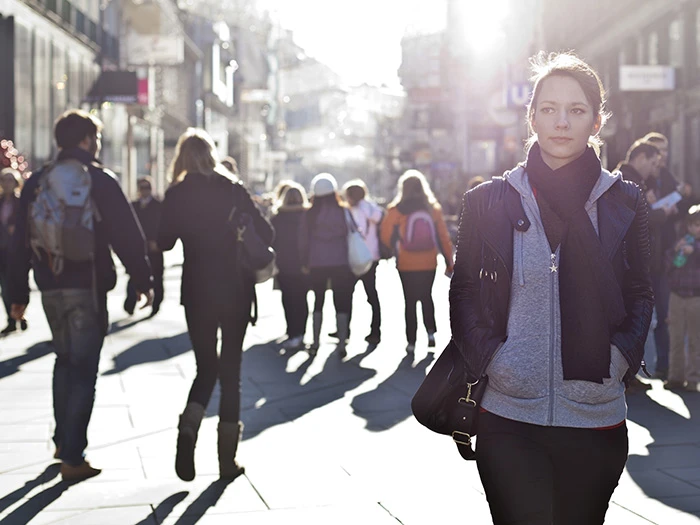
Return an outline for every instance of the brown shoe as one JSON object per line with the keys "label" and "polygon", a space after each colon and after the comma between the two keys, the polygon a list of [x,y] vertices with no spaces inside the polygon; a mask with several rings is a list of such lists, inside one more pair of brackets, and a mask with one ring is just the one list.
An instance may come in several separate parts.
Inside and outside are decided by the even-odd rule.
{"label": "brown shoe", "polygon": [[97,469],[90,466],[91,465],[85,460],[81,465],[75,466],[70,465],[64,462],[61,464],[60,473],[64,481],[81,481],[96,476],[101,473],[101,469]]}
{"label": "brown shoe", "polygon": [[643,392],[652,388],[652,386],[639,380],[637,377],[633,377],[629,382],[626,389],[626,394],[634,394],[639,392]]}

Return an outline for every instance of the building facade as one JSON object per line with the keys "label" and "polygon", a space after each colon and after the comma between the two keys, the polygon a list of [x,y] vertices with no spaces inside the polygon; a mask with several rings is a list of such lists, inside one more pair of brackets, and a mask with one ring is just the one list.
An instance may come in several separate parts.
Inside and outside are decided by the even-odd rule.
{"label": "building facade", "polygon": [[583,5],[573,1],[543,0],[542,23],[545,44],[548,50],[573,49],[599,71],[608,93],[608,108],[613,116],[601,133],[606,143],[605,154],[608,167],[613,167],[622,159],[633,141],[650,131],[657,131],[666,135],[670,142],[669,167],[676,177],[691,183],[697,191],[700,187],[700,0],[623,0],[613,3],[596,0]]}

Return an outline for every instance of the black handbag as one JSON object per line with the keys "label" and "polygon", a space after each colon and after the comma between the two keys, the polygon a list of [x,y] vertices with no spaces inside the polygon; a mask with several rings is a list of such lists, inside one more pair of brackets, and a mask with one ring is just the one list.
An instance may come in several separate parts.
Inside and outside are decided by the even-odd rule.
{"label": "black handbag", "polygon": [[253,218],[247,213],[236,213],[238,207],[234,204],[229,215],[228,221],[234,231],[238,245],[238,264],[241,270],[253,277],[256,283],[264,282],[275,276],[277,272],[276,262],[276,255],[271,246],[264,241],[257,233],[254,226]]}
{"label": "black handbag", "polygon": [[475,382],[469,383],[466,378],[465,368],[461,353],[454,342],[450,341],[427,375],[412,399],[411,406],[414,417],[423,425],[434,432],[451,436],[463,458],[467,460],[475,460],[475,453],[472,447],[472,437],[476,436],[480,404],[488,382],[488,377],[484,376]]}

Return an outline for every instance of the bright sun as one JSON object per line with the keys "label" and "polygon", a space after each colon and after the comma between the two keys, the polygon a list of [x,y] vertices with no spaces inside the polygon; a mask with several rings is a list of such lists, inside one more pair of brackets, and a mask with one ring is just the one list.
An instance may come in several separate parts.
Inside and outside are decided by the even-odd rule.
{"label": "bright sun", "polygon": [[463,45],[475,53],[482,53],[491,49],[502,33],[502,23],[508,11],[508,0],[263,0],[259,0],[260,4],[274,13],[284,27],[293,30],[295,40],[311,56],[329,65],[352,84],[362,83],[398,85],[397,70],[401,61],[400,41],[408,28],[428,33],[444,30],[448,19],[447,4],[457,11],[464,28]]}

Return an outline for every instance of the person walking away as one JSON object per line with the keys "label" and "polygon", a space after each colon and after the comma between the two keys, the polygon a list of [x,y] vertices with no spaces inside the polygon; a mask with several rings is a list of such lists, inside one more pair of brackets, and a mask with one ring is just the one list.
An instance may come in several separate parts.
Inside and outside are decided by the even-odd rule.
{"label": "person walking away", "polygon": [[[684,390],[697,393],[700,380],[700,307],[700,204],[690,208],[685,221],[686,231],[667,254],[668,279],[670,292],[669,313],[670,348],[668,378],[664,386],[670,390]],[[686,339],[688,350],[686,354]]]}
{"label": "person walking away", "polygon": [[300,247],[302,270],[310,276],[310,287],[314,294],[314,305],[312,317],[313,339],[309,352],[312,356],[316,354],[320,346],[320,339],[326,291],[329,281],[333,296],[339,342],[336,348],[341,356],[346,356],[346,341],[348,337],[350,315],[355,277],[349,267],[347,242],[348,230],[346,207],[342,204],[338,192],[336,179],[330,173],[320,173],[313,178],[311,184],[312,189],[311,206],[302,217],[300,232]]}
{"label": "person walking away", "polygon": [[285,350],[295,350],[303,347],[308,313],[307,295],[308,291],[308,276],[302,273],[302,269],[299,239],[302,218],[309,205],[305,190],[301,185],[291,181],[287,181],[287,186],[281,195],[272,218],[271,222],[275,232],[273,247],[276,253],[276,261],[279,272],[276,278],[280,289],[287,328],[287,338],[282,345]]}
{"label": "person walking away", "polygon": [[602,168],[596,150],[599,132],[605,121],[604,89],[596,72],[573,53],[541,54],[533,59],[534,87],[527,113],[531,135],[526,163],[464,194],[455,269],[450,288],[450,316],[453,340],[464,359],[467,382],[487,381],[479,415],[476,462],[495,524],[603,525],[609,501],[625,466],[628,448],[624,383],[639,371],[653,307],[653,296],[649,271],[648,225],[645,199],[637,186]]}
{"label": "person walking away", "polygon": [[448,230],[439,204],[436,200],[423,174],[416,170],[408,170],[398,180],[397,195],[387,209],[387,213],[381,225],[381,239],[384,244],[394,247],[405,300],[405,317],[407,345],[406,349],[408,353],[414,353],[417,335],[417,302],[421,303],[423,322],[427,332],[429,348],[435,346],[436,323],[432,291],[437,265],[437,254],[444,256],[446,267],[446,275],[451,276],[453,269],[453,254]]}
{"label": "person walking away", "polygon": [[[1,331],[0,335],[7,335],[17,330],[17,322],[11,316],[11,305],[8,286],[8,262],[10,241],[15,229],[16,218],[19,205],[19,193],[21,189],[22,179],[19,172],[11,168],[4,168],[0,173],[0,289],[7,316],[7,326]],[[20,319],[20,326],[23,331],[28,328],[26,319]]]}
{"label": "person walking away", "polygon": [[152,281],[143,234],[129,202],[120,187],[115,175],[103,167],[97,159],[100,151],[102,122],[83,110],[69,110],[57,119],[54,129],[55,142],[59,150],[57,158],[30,176],[22,190],[9,257],[9,285],[13,319],[22,320],[29,300],[28,274],[31,267],[42,298],[43,307],[52,333],[56,358],[53,376],[54,441],[56,448],[55,457],[61,460],[60,472],[65,481],[75,481],[91,477],[101,473],[85,460],[88,426],[93,408],[100,353],[108,327],[107,294],[117,283],[111,251],[116,253],[134,282],[139,296],[146,295],[145,307],[152,303]]}
{"label": "person walking away", "polygon": [[[655,305],[658,322],[654,332],[654,336],[657,354],[657,360],[654,375],[657,379],[666,380],[668,376],[668,365],[670,346],[669,323],[669,305],[670,293],[665,264],[665,254],[672,248],[677,236],[676,231],[676,226],[690,206],[691,195],[692,191],[689,185],[680,186],[683,198],[679,203],[665,209],[667,215],[666,220],[659,224],[655,222],[650,224],[652,257],[651,262],[651,274],[655,300]],[[648,191],[646,196],[650,205],[657,201],[678,190],[679,186],[678,182],[668,168],[669,144],[667,137],[660,133],[652,132],[644,136],[641,140],[655,144],[661,153],[660,164],[660,169],[654,173],[654,177],[647,180]]]}
{"label": "person walking away", "polygon": [[[155,316],[158,312],[164,296],[163,278],[164,268],[163,255],[157,244],[157,238],[158,228],[162,211],[162,202],[153,196],[151,176],[144,176],[137,181],[139,199],[131,203],[147,240],[148,256],[153,276],[154,298],[150,317]],[[129,315],[133,315],[137,300],[136,287],[131,279],[127,286],[127,297],[124,304],[124,309]]]}
{"label": "person walking away", "polygon": [[[196,375],[189,392],[186,405],[179,419],[175,466],[177,475],[186,482],[195,478],[194,452],[200,425],[218,377],[221,389],[219,409],[218,442],[219,474],[222,479],[234,479],[245,471],[235,459],[243,428],[240,418],[240,383],[243,340],[251,317],[251,308],[255,298],[255,278],[241,266],[233,221],[246,215],[260,238],[269,245],[273,238],[273,229],[257,209],[245,187],[220,164],[214,142],[204,129],[190,128],[179,138],[170,171],[172,183],[165,195],[158,235],[158,245],[163,252],[172,249],[179,238],[183,242],[184,256],[181,289],[181,303],[184,307],[186,323],[196,362]],[[217,352],[219,328],[221,332],[221,351]]]}
{"label": "person walking away", "polygon": [[380,256],[378,225],[382,220],[384,212],[378,205],[368,199],[368,191],[364,181],[357,179],[344,184],[343,190],[347,202],[350,207],[353,219],[370,250],[374,261],[369,271],[362,275],[359,279],[362,283],[369,303],[372,309],[370,332],[365,339],[370,345],[378,345],[381,340],[381,312],[379,299],[376,286],[376,272]]}

